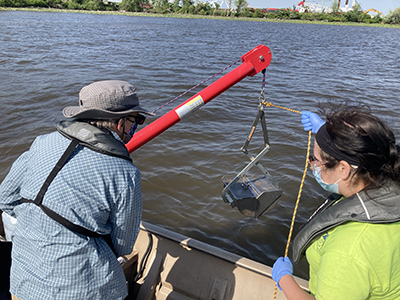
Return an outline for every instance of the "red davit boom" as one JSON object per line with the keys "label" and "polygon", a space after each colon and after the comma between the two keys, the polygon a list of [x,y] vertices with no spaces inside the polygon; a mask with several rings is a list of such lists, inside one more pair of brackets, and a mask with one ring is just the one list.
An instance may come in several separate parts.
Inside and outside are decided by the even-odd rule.
{"label": "red davit boom", "polygon": [[178,122],[188,114],[193,112],[219,95],[243,79],[248,76],[253,76],[266,68],[270,64],[272,55],[270,49],[264,45],[259,45],[241,57],[242,64],[233,70],[183,103],[156,120],[135,134],[131,140],[126,146],[129,152],[131,153]]}

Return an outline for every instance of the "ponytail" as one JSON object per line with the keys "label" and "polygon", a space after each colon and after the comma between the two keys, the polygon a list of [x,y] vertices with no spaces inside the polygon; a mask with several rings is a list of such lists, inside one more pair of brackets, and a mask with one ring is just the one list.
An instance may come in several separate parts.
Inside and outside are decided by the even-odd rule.
{"label": "ponytail", "polygon": [[383,186],[387,181],[391,180],[400,184],[400,146],[396,145],[395,136],[388,126],[379,119],[371,114],[369,108],[365,106],[360,107],[343,106],[326,116],[326,129],[331,137],[332,143],[346,155],[354,157],[354,161],[359,161],[356,171],[354,174],[356,181],[361,180],[367,185],[369,189]]}

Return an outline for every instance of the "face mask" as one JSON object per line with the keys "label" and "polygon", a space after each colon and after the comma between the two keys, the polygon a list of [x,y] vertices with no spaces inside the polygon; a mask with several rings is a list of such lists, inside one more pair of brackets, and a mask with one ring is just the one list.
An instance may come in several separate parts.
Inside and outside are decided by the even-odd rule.
{"label": "face mask", "polygon": [[330,184],[327,183],[322,180],[321,175],[321,168],[318,166],[316,166],[313,171],[313,174],[315,179],[321,186],[324,190],[328,191],[333,193],[340,194],[339,191],[338,184],[342,179],[341,177],[337,182]]}
{"label": "face mask", "polygon": [[130,131],[129,130],[128,135],[132,136],[130,137],[132,138],[134,134],[136,129],[137,129],[138,124],[135,122],[134,122],[132,127]]}
{"label": "face mask", "polygon": [[123,132],[125,136],[125,142],[124,142],[125,144],[129,142],[133,136],[137,127],[138,126],[136,122],[134,122],[132,127],[130,131],[127,134],[125,131]]}

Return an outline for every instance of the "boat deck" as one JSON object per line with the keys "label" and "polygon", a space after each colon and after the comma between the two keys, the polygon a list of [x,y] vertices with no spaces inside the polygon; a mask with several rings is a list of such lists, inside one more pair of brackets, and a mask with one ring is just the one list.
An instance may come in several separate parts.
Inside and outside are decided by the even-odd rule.
{"label": "boat deck", "polygon": [[[192,299],[203,300],[231,300],[273,299],[275,284],[271,276],[271,267],[265,265],[182,235],[142,221],[141,229],[136,244],[132,253],[126,257],[126,261],[123,265],[129,287],[129,299],[152,300],[188,300]],[[303,289],[308,290],[308,281],[295,277],[295,279]],[[143,274],[136,284],[132,280],[141,269],[141,263],[143,267]],[[278,290],[277,299],[286,299],[282,291]]]}

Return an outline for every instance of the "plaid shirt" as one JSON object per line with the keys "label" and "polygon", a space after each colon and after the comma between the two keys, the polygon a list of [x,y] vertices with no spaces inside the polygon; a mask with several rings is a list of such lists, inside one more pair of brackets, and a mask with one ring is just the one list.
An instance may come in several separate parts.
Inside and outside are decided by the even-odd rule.
{"label": "plaid shirt", "polygon": [[[9,173],[0,186],[0,209],[17,218],[17,226],[12,237],[13,244],[10,292],[20,299],[124,299],[127,295],[126,280],[122,269],[110,248],[102,238],[90,238],[76,234],[50,218],[37,206],[31,203],[20,204],[20,197],[33,200],[49,174],[71,141],[56,132],[37,137],[29,150],[21,155],[14,163]],[[43,204],[72,222],[101,234],[110,234],[117,255],[125,255],[131,252],[138,233],[142,209],[140,174],[137,168],[130,162],[123,159],[99,153],[78,145],[64,166],[52,182],[43,199]],[[115,139],[120,138],[113,132]]]}

